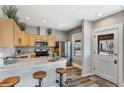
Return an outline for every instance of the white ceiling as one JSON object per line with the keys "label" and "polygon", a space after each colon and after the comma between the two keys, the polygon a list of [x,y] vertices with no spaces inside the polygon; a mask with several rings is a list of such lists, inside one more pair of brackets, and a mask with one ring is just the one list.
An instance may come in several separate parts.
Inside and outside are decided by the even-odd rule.
{"label": "white ceiling", "polygon": [[[120,11],[124,8],[123,7],[118,5],[86,5],[17,5],[17,7],[19,10],[18,14],[23,22],[25,22],[29,25],[35,26],[50,27],[54,29],[67,31],[68,30],[73,28],[81,24],[81,20],[84,19],[90,20],[93,21],[97,19],[99,19],[112,14]],[[28,19],[27,21],[26,17],[30,17],[29,21]],[[99,13],[103,14],[101,15],[103,16],[98,16]],[[46,23],[43,23],[43,20],[46,20]],[[60,24],[62,25],[59,25]]]}

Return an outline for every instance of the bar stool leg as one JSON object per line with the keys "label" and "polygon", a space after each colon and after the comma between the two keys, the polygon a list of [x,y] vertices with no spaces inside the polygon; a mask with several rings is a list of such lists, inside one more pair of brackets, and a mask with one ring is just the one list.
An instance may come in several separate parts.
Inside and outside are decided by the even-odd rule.
{"label": "bar stool leg", "polygon": [[43,78],[42,80],[42,88],[43,86]]}
{"label": "bar stool leg", "polygon": [[63,87],[63,74],[60,74],[60,87]]}
{"label": "bar stool leg", "polygon": [[16,87],[14,85],[10,87]]}
{"label": "bar stool leg", "polygon": [[42,79],[38,79],[38,85],[35,85],[35,87],[41,87],[41,85]]}
{"label": "bar stool leg", "polygon": [[41,87],[41,83],[42,79],[39,79],[39,87]]}

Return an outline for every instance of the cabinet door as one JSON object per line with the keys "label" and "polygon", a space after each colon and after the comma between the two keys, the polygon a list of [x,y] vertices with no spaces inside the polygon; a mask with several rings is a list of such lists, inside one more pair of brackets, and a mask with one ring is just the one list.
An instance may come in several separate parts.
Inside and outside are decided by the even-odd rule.
{"label": "cabinet door", "polygon": [[31,34],[29,36],[29,46],[35,46],[36,38],[36,36]]}
{"label": "cabinet door", "polygon": [[47,43],[47,36],[45,35],[41,35],[41,39],[42,41],[46,41]]}
{"label": "cabinet door", "polygon": [[56,43],[56,37],[53,35],[49,35],[48,38],[48,46],[51,47],[55,47]]}
{"label": "cabinet door", "polygon": [[22,31],[21,30],[15,22],[14,26],[15,30],[14,28],[15,31],[14,32],[15,38],[14,36],[15,41],[14,39],[15,43],[15,46],[19,46],[20,44],[20,35],[18,35],[22,33]]}
{"label": "cabinet door", "polygon": [[29,46],[29,34],[25,33],[22,35],[24,36],[23,41],[24,46]]}
{"label": "cabinet door", "polygon": [[13,47],[14,45],[14,33],[13,29],[14,25],[13,27],[14,23],[13,25],[14,21],[12,20],[4,19],[0,19],[0,47]]}
{"label": "cabinet door", "polygon": [[29,35],[25,33],[19,33],[18,36],[18,46],[29,46]]}
{"label": "cabinet door", "polygon": [[40,35],[36,35],[36,41],[41,41],[41,36]]}

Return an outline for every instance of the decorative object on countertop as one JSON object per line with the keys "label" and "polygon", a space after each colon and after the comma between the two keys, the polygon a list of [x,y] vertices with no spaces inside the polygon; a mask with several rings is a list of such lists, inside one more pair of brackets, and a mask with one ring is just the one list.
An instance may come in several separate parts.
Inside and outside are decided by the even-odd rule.
{"label": "decorative object on countertop", "polygon": [[13,87],[20,81],[20,77],[18,76],[12,76],[7,78],[2,81],[0,81],[0,87]]}
{"label": "decorative object on countertop", "polygon": [[63,74],[66,73],[66,69],[64,68],[56,68],[56,73],[60,74],[60,78],[59,83],[60,81],[60,87],[63,87]]}
{"label": "decorative object on countertop", "polygon": [[48,74],[44,71],[38,71],[34,73],[33,72],[33,77],[34,79],[38,79],[39,81],[39,82],[38,86],[36,84],[36,88],[37,87],[41,87],[41,81],[42,83],[42,88],[43,86],[43,77],[44,79],[47,75]]}
{"label": "decorative object on countertop", "polygon": [[18,9],[13,5],[5,5],[0,9],[2,9],[4,16],[9,17],[7,18],[12,19],[18,24],[19,17],[17,15]]}
{"label": "decorative object on countertop", "polygon": [[26,32],[25,31],[27,27],[27,24],[22,22],[19,22],[18,24],[22,32]]}
{"label": "decorative object on countertop", "polygon": [[58,57],[56,58],[52,58],[47,61],[52,62],[53,62],[57,61],[63,57]]}
{"label": "decorative object on countertop", "polygon": [[48,36],[52,34],[52,28],[48,28],[47,31]]}
{"label": "decorative object on countertop", "polygon": [[58,57],[60,55],[61,49],[59,48],[55,48],[55,52],[57,55]]}

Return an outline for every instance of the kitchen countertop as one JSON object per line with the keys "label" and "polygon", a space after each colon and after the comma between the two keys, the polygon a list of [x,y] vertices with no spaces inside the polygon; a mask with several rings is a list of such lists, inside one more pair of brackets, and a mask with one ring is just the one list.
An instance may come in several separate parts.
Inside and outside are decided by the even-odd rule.
{"label": "kitchen countertop", "polygon": [[[47,72],[47,76],[45,77],[43,81],[44,81],[44,87],[56,86],[56,80],[59,80],[60,79],[60,75],[56,73],[56,70],[55,69],[59,67],[66,68],[66,64],[67,60],[68,59],[62,58],[54,62],[49,62],[47,57],[41,57],[39,58],[21,58],[20,57],[19,62],[12,64],[11,64],[0,66],[0,79],[2,80],[6,78],[6,77],[15,76],[19,76],[21,80],[20,81],[16,86],[19,87],[33,87],[38,84],[38,80],[37,79],[33,79],[32,75],[34,72],[41,71],[45,71]],[[63,82],[67,81],[66,80],[66,72],[63,76]]]}
{"label": "kitchen countertop", "polygon": [[62,58],[54,62],[49,62],[47,57],[42,57],[38,58],[24,58],[18,59],[18,62],[13,64],[4,65],[0,67],[0,71],[10,70],[17,69],[27,68],[39,66],[45,66],[54,64],[58,64],[62,62],[64,63],[68,61],[66,60],[68,59]]}

